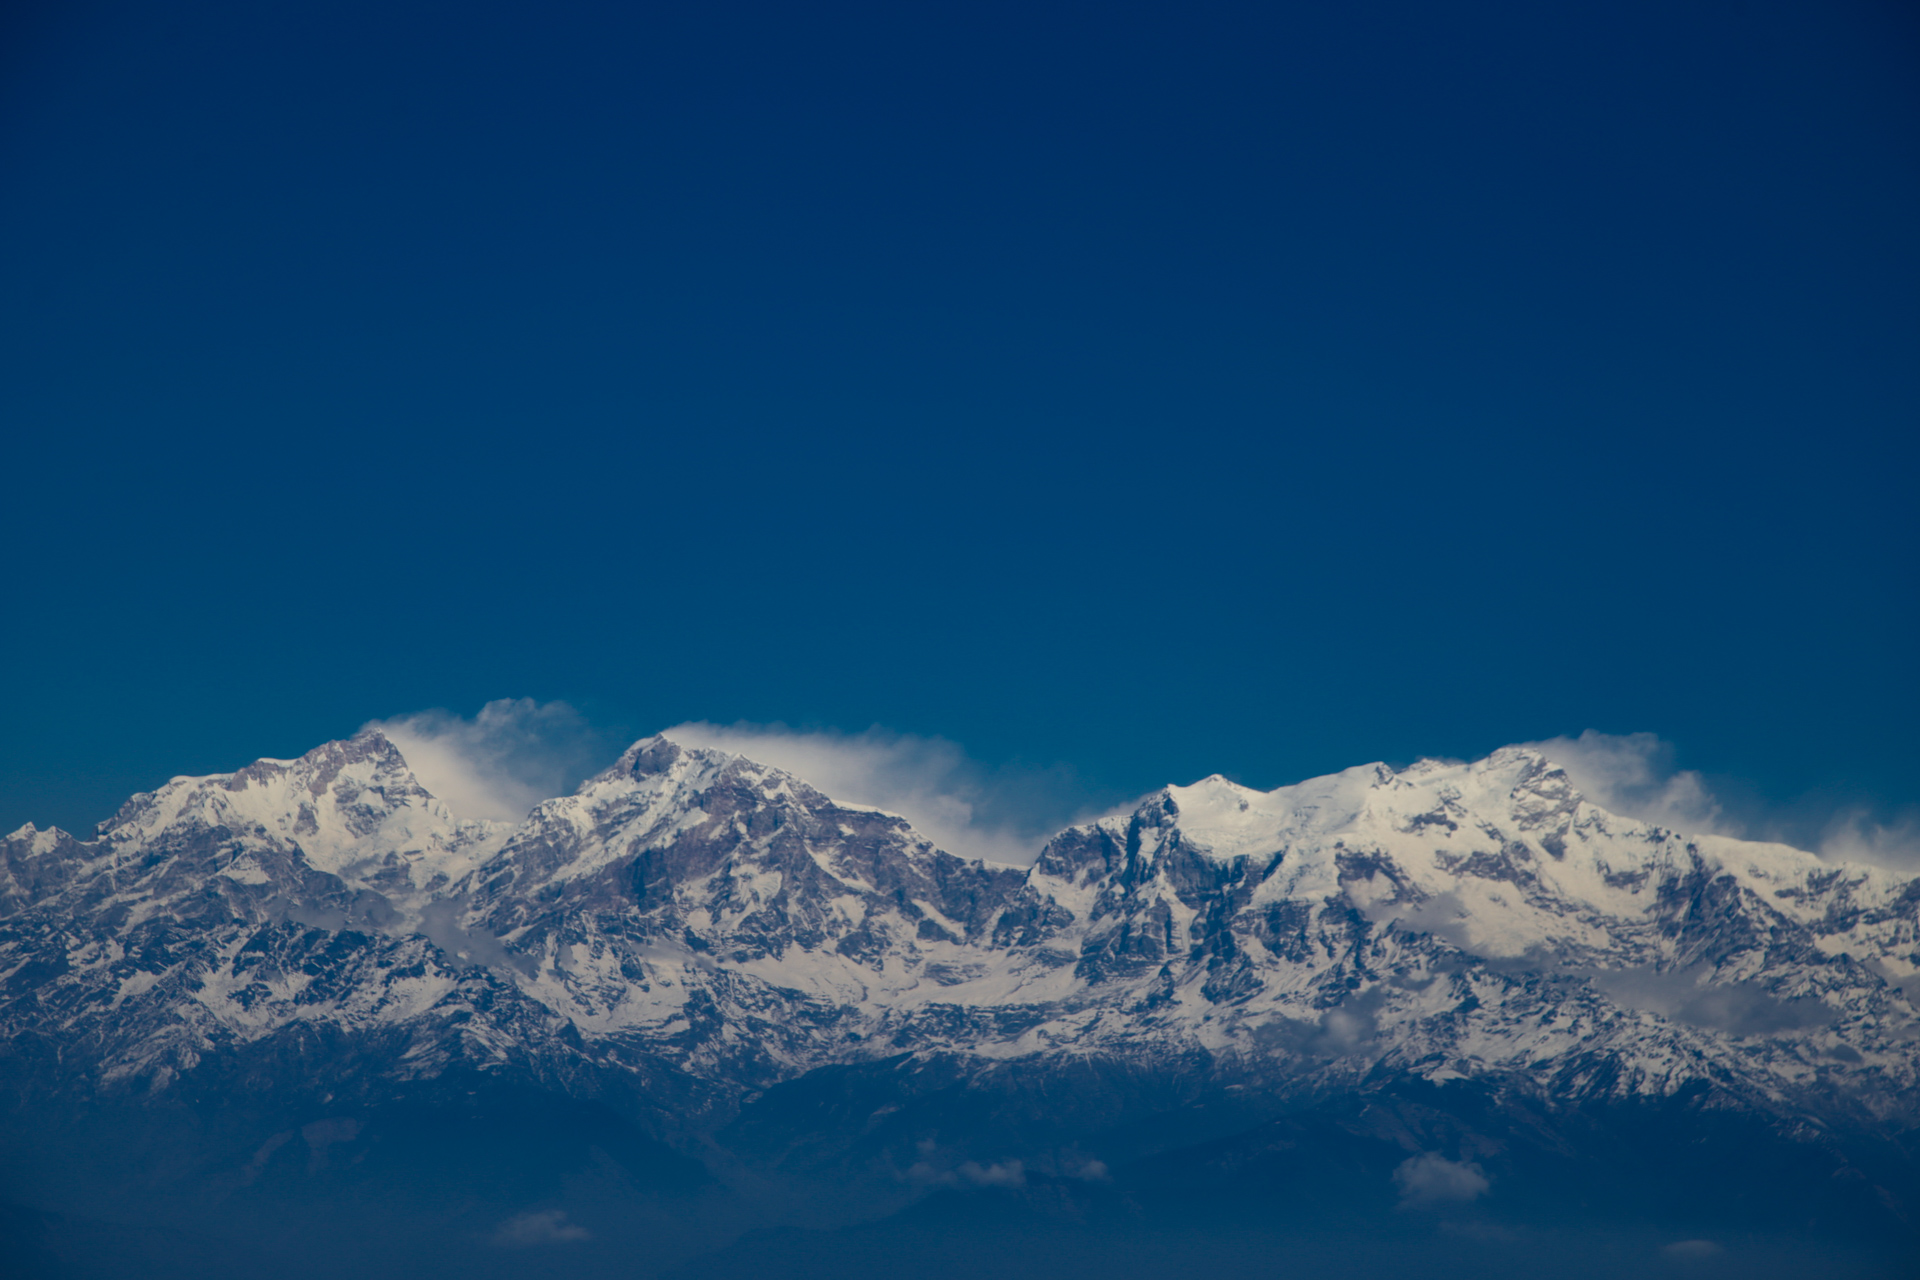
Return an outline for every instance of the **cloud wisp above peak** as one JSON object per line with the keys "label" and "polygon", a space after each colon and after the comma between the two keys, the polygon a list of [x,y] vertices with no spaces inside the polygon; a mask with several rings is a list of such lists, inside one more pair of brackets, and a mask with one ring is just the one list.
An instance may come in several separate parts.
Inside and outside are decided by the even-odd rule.
{"label": "cloud wisp above peak", "polygon": [[728,751],[793,774],[836,800],[880,809],[903,817],[938,847],[961,856],[1017,865],[1031,864],[1049,836],[1097,812],[1065,769],[989,769],[972,760],[958,744],[943,738],[896,733],[876,726],[856,734],[795,730],[781,724],[717,724],[695,721],[665,729],[664,736],[684,745]]}
{"label": "cloud wisp above peak", "polygon": [[1676,769],[1674,747],[1653,733],[1609,734],[1587,729],[1577,737],[1561,737],[1524,744],[1539,750],[1567,773],[1574,786],[1591,802],[1607,811],[1688,833],[1777,842],[1808,850],[1829,861],[1874,865],[1908,875],[1920,872],[1920,816],[1910,812],[1880,823],[1870,811],[1856,806],[1837,811],[1812,804],[1786,805],[1752,801],[1740,806],[1738,817],[1699,771]]}
{"label": "cloud wisp above peak", "polygon": [[[1069,769],[986,768],[950,740],[872,728],[860,733],[795,730],[780,724],[693,722],[673,726],[663,734],[684,745],[727,751],[794,774],[836,800],[901,815],[936,845],[961,856],[1021,865],[1031,863],[1048,838],[1070,824],[1107,811],[1093,806]],[[567,794],[617,756],[620,745],[568,704],[523,698],[492,700],[470,718],[439,708],[366,723],[362,729],[379,730],[394,742],[423,786],[450,807],[457,818],[519,822],[540,801]]]}
{"label": "cloud wisp above peak", "polygon": [[381,731],[397,746],[423,787],[446,803],[457,818],[518,822],[540,801],[568,793],[611,758],[613,745],[574,708],[563,701],[539,703],[530,698],[491,700],[471,719],[438,709],[368,723],[362,728]]}
{"label": "cloud wisp above peak", "polygon": [[1587,729],[1576,738],[1562,737],[1526,744],[1539,750],[1564,770],[1575,786],[1591,802],[1608,811],[1689,833],[1740,836],[1743,830],[1726,818],[1723,807],[1697,771],[1674,769],[1675,748],[1650,732],[1614,735]]}
{"label": "cloud wisp above peak", "polygon": [[1920,873],[1920,815],[1909,811],[1889,823],[1876,823],[1864,809],[1851,809],[1837,814],[1827,822],[1820,839],[1818,853],[1829,860],[1871,864],[1908,873]]}
{"label": "cloud wisp above peak", "polygon": [[[689,722],[666,729],[664,735],[687,746],[724,750],[794,774],[836,800],[899,814],[936,845],[960,856],[1014,865],[1029,865],[1049,838],[1070,825],[1114,813],[1113,796],[1094,796],[1069,767],[984,766],[951,740],[872,727],[864,731],[801,730],[780,724]],[[1897,815],[1892,821],[1859,807],[1772,803],[1740,795],[1731,803],[1698,771],[1677,769],[1673,746],[1652,733],[1608,734],[1590,730],[1528,744],[1564,769],[1578,790],[1602,809],[1687,833],[1775,841],[1810,850],[1831,861],[1872,864],[1907,875],[1920,873],[1920,814]],[[435,709],[367,723],[394,741],[425,788],[446,802],[457,818],[519,822],[538,802],[568,793],[614,758],[622,744],[567,704],[522,698],[492,700],[470,718]]]}

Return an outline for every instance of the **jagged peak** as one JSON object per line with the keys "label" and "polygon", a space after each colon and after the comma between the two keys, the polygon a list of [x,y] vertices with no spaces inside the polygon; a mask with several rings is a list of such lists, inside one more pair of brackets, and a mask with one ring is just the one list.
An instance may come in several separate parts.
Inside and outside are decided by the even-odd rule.
{"label": "jagged peak", "polygon": [[853,810],[899,815],[870,806],[838,800],[801,777],[785,769],[726,749],[685,744],[663,732],[644,737],[627,748],[610,768],[581,787],[582,792],[607,779],[633,779],[670,773],[677,768],[703,769],[717,776],[730,771],[756,777],[764,787],[776,790],[783,787],[799,796]]}
{"label": "jagged peak", "polygon": [[379,768],[404,772],[416,787],[421,785],[400,747],[379,728],[369,727],[347,738],[328,741],[291,760],[264,757],[227,775],[212,775],[207,781],[223,781],[229,791],[277,774],[305,774],[311,776],[310,787],[316,795],[345,766],[370,760]]}
{"label": "jagged peak", "polygon": [[24,844],[27,848],[29,856],[40,856],[58,847],[64,842],[80,843],[76,837],[57,826],[38,828],[34,823],[29,821],[0,839],[16,845]]}
{"label": "jagged peak", "polygon": [[1250,812],[1264,801],[1269,794],[1236,782],[1217,772],[1187,785],[1168,784],[1153,794],[1149,801],[1165,806],[1180,814]]}
{"label": "jagged peak", "polygon": [[1168,785],[1148,794],[1126,812],[1102,821],[1177,825],[1188,843],[1224,858],[1271,851],[1288,842],[1337,834],[1375,812],[1382,830],[1396,829],[1415,816],[1434,811],[1465,812],[1496,825],[1512,824],[1516,817],[1568,813],[1585,802],[1564,771],[1536,747],[1514,744],[1472,761],[1428,757],[1397,769],[1377,760],[1263,791],[1215,773],[1185,785]]}
{"label": "jagged peak", "polygon": [[1549,757],[1536,746],[1529,744],[1511,744],[1494,750],[1476,764],[1491,766],[1498,766],[1513,762],[1521,762],[1546,765],[1554,767]]}
{"label": "jagged peak", "polygon": [[735,761],[743,761],[758,768],[772,770],[772,766],[753,761],[742,755],[716,748],[686,744],[661,731],[638,740],[625,749],[617,760],[600,776],[615,775],[638,776],[642,774],[663,772],[682,760],[713,766],[723,766]]}
{"label": "jagged peak", "polygon": [[1213,791],[1224,791],[1235,794],[1244,793],[1251,795],[1260,795],[1264,793],[1228,778],[1224,774],[1214,773],[1185,786],[1170,784],[1161,790],[1176,794],[1202,790]]}
{"label": "jagged peak", "polygon": [[[263,787],[190,786],[175,809],[154,808],[126,838],[150,838],[175,819],[216,831],[191,857],[242,908],[261,901],[287,866],[336,874],[356,894],[392,893],[404,928],[506,954],[486,931],[498,931],[528,962],[494,965],[495,973],[587,1035],[668,1036],[686,992],[729,969],[716,1000],[764,982],[769,1009],[799,991],[883,1018],[891,1011],[1076,1001],[1164,972],[1172,982],[1214,926],[1241,931],[1246,989],[1226,964],[1188,965],[1184,1003],[1155,1005],[1154,1020],[1184,1018],[1193,1037],[1249,1008],[1281,1030],[1308,1012],[1308,976],[1335,978],[1345,942],[1364,937],[1415,961],[1442,946],[1454,975],[1459,955],[1493,957],[1510,968],[1528,956],[1612,954],[1620,964],[1651,964],[1662,885],[1688,885],[1703,864],[1691,847],[1575,811],[1566,775],[1534,747],[1504,748],[1476,761],[1421,760],[1398,771],[1374,762],[1262,792],[1218,773],[1151,793],[1129,812],[1074,829],[1094,839],[1055,838],[1028,879],[960,871],[933,857],[904,820],[896,833],[827,808],[851,809],[775,766],[654,733],[573,795],[544,802],[509,844],[452,838],[443,815],[400,789],[405,751],[372,729],[287,761],[262,761],[214,782],[255,775]],[[1773,862],[1750,846],[1708,851],[1751,890],[1740,909],[1830,924],[1831,905],[1891,901],[1881,889],[1815,884],[1785,855]],[[13,900],[57,890],[51,859],[22,859],[9,847]],[[1408,1028],[1459,1010],[1415,1009],[1426,986],[1374,987],[1403,1006]],[[1900,961],[1886,931],[1848,935],[1845,945]],[[286,855],[276,867],[231,853],[236,842]],[[91,866],[140,869],[113,844]],[[652,924],[634,932],[624,903],[644,901]],[[837,1029],[825,1053],[863,1053]],[[805,918],[805,936],[769,921]],[[1330,945],[1305,941],[1321,920]],[[676,858],[648,859],[687,837]],[[646,987],[638,975],[657,971],[670,980]],[[47,838],[29,823],[14,837]],[[254,1027],[247,1005],[232,1025]]]}
{"label": "jagged peak", "polygon": [[155,790],[133,794],[111,817],[98,824],[96,838],[121,842],[189,817],[220,823],[231,820],[301,827],[315,820],[309,810],[325,797],[360,796],[366,789],[355,780],[341,790],[343,773],[371,784],[387,806],[416,808],[451,826],[455,820],[450,810],[421,783],[398,746],[379,729],[365,729],[351,737],[325,742],[293,759],[262,757],[232,772],[176,776]]}

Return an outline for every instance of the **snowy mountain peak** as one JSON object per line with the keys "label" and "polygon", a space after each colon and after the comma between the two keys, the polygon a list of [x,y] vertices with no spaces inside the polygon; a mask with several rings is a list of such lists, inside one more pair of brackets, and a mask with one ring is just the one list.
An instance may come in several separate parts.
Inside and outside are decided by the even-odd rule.
{"label": "snowy mountain peak", "polygon": [[743,1088],[904,1051],[1000,1060],[1067,1056],[1229,1062],[1290,1088],[1369,1071],[1524,1081],[1550,1095],[1666,1093],[1702,1080],[1760,1106],[1900,1108],[1920,1094],[1912,989],[1920,992],[1920,882],[1828,864],[1792,849],[1680,834],[1598,809],[1538,750],[1509,747],[1478,761],[1371,764],[1263,792],[1215,776],[1152,793],[1128,812],[1059,832],[1028,870],[967,861],[938,849],[900,817],[836,801],[795,776],[739,755],[648,737],[567,796],[542,801],[518,825],[459,821],[419,783],[394,742],[374,731],[227,775],[180,779],[129,801],[92,842],[26,827],[0,841],[0,972],[10,972],[0,1019],[7,1032],[95,1044],[98,1079],[174,1079],[206,1056],[324,1024],[346,1035],[397,1034],[422,1047],[395,1072],[466,1059],[559,1073],[640,1058]]}
{"label": "snowy mountain peak", "polygon": [[327,743],[294,760],[263,759],[231,774],[174,778],[156,791],[136,795],[98,828],[101,837],[117,844],[138,840],[177,822],[196,820],[214,825],[230,823],[259,824],[318,839],[316,848],[369,834],[382,817],[403,808],[415,808],[451,823],[451,815],[417,781],[397,747],[378,731],[369,731],[347,740]]}

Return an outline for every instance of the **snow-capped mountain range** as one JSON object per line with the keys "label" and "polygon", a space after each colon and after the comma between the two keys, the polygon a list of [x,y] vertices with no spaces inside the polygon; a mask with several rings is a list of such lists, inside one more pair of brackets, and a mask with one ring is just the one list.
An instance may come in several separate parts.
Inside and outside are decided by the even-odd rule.
{"label": "snow-capped mountain range", "polygon": [[391,740],[371,731],[289,761],[264,760],[231,775],[180,779],[131,800],[89,840],[27,826],[0,840],[0,1031],[28,1077],[62,1090],[163,1096],[219,1057],[315,1030],[368,1046],[362,1070],[400,1084],[460,1066],[552,1083],[666,1069],[732,1097],[829,1065],[929,1054],[984,1061],[1175,1063],[1280,1089],[1324,1090],[1390,1074],[1433,1081],[1478,1080],[1549,1102],[1667,1096],[1689,1087],[1797,1122],[1910,1128],[1920,1099],[1920,881],[1787,848],[1670,831],[1596,808],[1537,750],[1510,747],[1471,764],[1370,765],[1264,793],[1215,777],[1154,792],[1126,813],[1059,832],[1029,869],[964,860],[937,849],[898,816],[834,801],[798,778],[739,756],[648,737],[571,795],[543,802],[517,825],[460,819],[422,787]]}

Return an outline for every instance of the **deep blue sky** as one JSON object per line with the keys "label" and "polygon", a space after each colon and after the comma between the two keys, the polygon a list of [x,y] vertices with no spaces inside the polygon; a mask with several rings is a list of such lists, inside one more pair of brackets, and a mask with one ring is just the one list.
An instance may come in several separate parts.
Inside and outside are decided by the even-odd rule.
{"label": "deep blue sky", "polygon": [[6,422],[0,830],[28,819],[85,828],[137,787],[302,750],[378,716],[513,696],[571,700],[598,724],[635,735],[691,717],[947,734],[987,762],[1069,763],[1093,790],[1127,791],[1219,770],[1266,787],[1369,759],[1462,754],[1584,728],[1662,733],[1686,765],[1743,780],[1772,800],[1919,804],[1920,42],[1911,5],[1859,3],[926,4],[72,3],[9,6],[0,31],[0,385]]}

